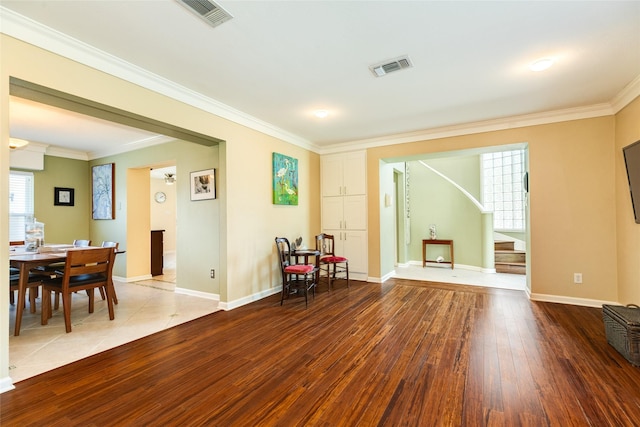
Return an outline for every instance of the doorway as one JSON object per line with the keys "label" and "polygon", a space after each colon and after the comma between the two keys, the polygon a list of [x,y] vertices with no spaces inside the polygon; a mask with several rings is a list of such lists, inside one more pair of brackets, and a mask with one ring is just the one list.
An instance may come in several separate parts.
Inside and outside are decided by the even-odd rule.
{"label": "doorway", "polygon": [[177,170],[175,164],[161,167],[150,168],[150,192],[151,196],[150,207],[150,233],[155,233],[161,240],[159,249],[152,244],[152,264],[154,260],[153,250],[159,250],[160,269],[152,269],[152,279],[155,285],[165,288],[175,289],[177,270],[176,262],[177,256],[177,188],[176,184]]}

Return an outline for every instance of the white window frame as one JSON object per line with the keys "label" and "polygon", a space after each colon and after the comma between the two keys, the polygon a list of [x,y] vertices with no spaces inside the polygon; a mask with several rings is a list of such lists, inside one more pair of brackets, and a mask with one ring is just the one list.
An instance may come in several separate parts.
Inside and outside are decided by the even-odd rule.
{"label": "white window frame", "polygon": [[34,218],[34,176],[32,172],[15,171],[11,170],[9,176],[9,241],[25,241],[25,224],[33,222]]}
{"label": "white window frame", "polygon": [[481,168],[482,203],[486,210],[493,211],[494,221],[494,231],[505,232],[524,232],[526,228],[525,210],[526,206],[526,197],[523,179],[526,172],[525,157],[525,149],[517,149],[490,153],[485,153],[480,156]]}

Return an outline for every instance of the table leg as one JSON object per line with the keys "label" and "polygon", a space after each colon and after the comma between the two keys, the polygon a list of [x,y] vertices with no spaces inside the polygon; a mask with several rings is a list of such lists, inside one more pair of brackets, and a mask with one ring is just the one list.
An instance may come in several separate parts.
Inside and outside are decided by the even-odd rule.
{"label": "table leg", "polygon": [[19,281],[15,323],[14,336],[19,336],[21,324],[22,317],[24,309],[26,298],[26,291],[29,274],[29,266],[25,263],[20,263],[20,274]]}
{"label": "table leg", "polygon": [[453,242],[452,240],[449,246],[450,248],[450,252],[451,268],[453,271],[454,267],[454,253]]}
{"label": "table leg", "polygon": [[427,245],[425,241],[423,239],[422,250],[422,254],[423,263],[422,265],[424,269],[426,266],[426,245]]}

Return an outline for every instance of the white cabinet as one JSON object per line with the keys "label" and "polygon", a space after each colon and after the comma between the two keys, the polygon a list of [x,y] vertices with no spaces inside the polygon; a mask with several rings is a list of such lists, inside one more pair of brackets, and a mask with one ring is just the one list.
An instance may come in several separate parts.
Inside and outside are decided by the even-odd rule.
{"label": "white cabinet", "polygon": [[357,230],[366,230],[367,219],[366,212],[366,196],[360,195],[358,196],[328,197],[323,198],[322,205],[322,229]]}
{"label": "white cabinet", "polygon": [[337,230],[324,230],[325,233],[334,235],[335,253],[346,257],[349,261],[350,278],[367,281],[368,271],[368,256],[367,231]]}
{"label": "white cabinet", "polygon": [[321,158],[322,196],[335,196],[354,195],[358,194],[362,195],[366,194],[366,152],[360,151],[342,154],[326,155]]}
{"label": "white cabinet", "polygon": [[326,155],[321,157],[322,211],[322,229],[325,233],[334,235],[336,254],[349,258],[350,277],[357,280],[367,280],[368,272],[367,215],[366,172],[366,151],[358,151],[349,153]]}

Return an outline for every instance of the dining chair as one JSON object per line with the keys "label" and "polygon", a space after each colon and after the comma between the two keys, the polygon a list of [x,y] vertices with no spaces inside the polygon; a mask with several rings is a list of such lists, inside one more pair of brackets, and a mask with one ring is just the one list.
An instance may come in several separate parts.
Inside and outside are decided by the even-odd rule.
{"label": "dining chair", "polygon": [[[27,288],[29,292],[30,310],[31,313],[35,313],[36,309],[36,299],[38,295],[38,291],[40,286],[42,282],[42,277],[36,274],[29,274],[29,276],[27,284]],[[19,270],[17,273],[13,272],[10,273],[10,283],[9,287],[10,293],[10,304],[15,304],[14,292],[19,290],[19,283],[20,275]]]}
{"label": "dining chair", "polygon": [[[40,266],[34,269],[34,273],[36,273],[51,277],[55,276],[56,272],[62,270],[64,267],[65,263],[61,262],[57,262],[44,266]],[[77,239],[73,241],[73,247],[87,247],[91,246],[91,240]],[[58,310],[59,306],[59,295],[60,294],[56,293],[54,303],[54,309]]]}
{"label": "dining chair", "polygon": [[340,278],[346,279],[348,288],[350,286],[348,259],[342,256],[335,255],[334,235],[326,234],[325,232],[315,236],[316,242],[316,250],[320,251],[319,270],[319,277],[326,277],[328,281],[328,289],[331,289],[333,281]]}
{"label": "dining chair", "polygon": [[317,267],[310,264],[296,264],[292,263],[291,247],[288,239],[283,237],[276,237],[275,240],[283,283],[281,299],[281,305],[283,305],[283,300],[291,295],[304,293],[305,299],[305,307],[308,307],[308,293],[311,289],[313,297],[315,297],[316,279]]}
{"label": "dining chair", "polygon": [[[106,247],[113,248],[115,253],[117,254],[119,245],[118,242],[107,241],[103,241],[101,245],[102,248]],[[118,304],[118,301],[117,296],[115,291],[115,287],[113,287],[113,282],[112,285],[113,291],[112,295],[114,304]],[[103,288],[99,288],[102,300],[105,300],[106,297],[105,292]],[[114,258],[114,263],[115,261],[115,256]]]}
{"label": "dining chair", "polygon": [[42,284],[42,299],[41,322],[44,325],[48,324],[48,319],[52,317],[51,302],[51,291],[59,292],[62,297],[66,333],[71,332],[71,309],[72,293],[83,290],[87,291],[89,301],[88,312],[94,313],[94,289],[102,287],[105,289],[110,321],[114,319],[114,311],[112,293],[112,270],[115,251],[111,248],[93,248],[93,249],[68,250],[64,271],[52,278],[44,278]]}

